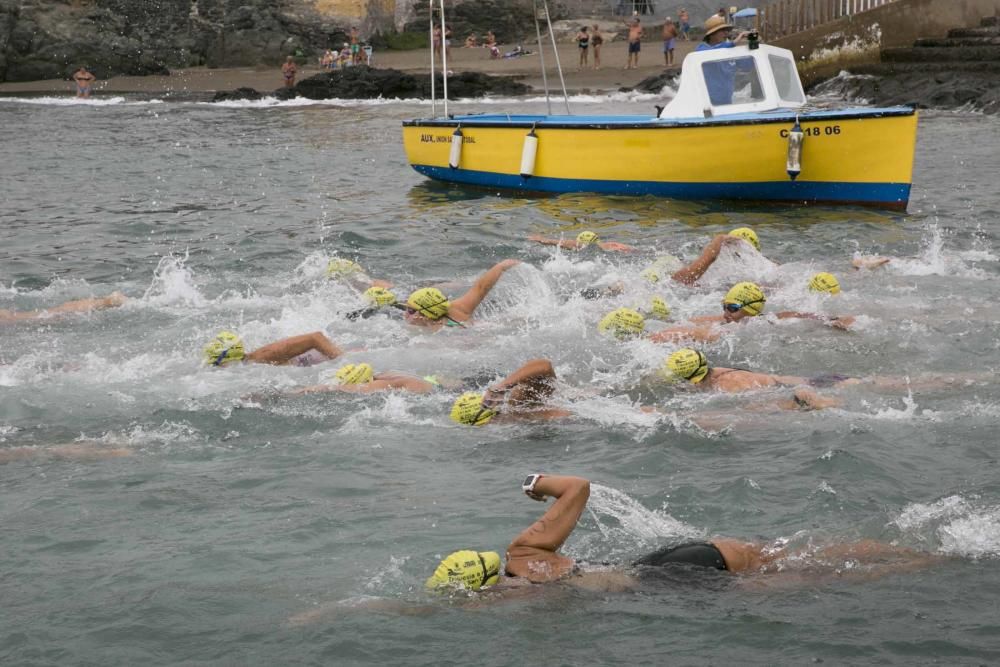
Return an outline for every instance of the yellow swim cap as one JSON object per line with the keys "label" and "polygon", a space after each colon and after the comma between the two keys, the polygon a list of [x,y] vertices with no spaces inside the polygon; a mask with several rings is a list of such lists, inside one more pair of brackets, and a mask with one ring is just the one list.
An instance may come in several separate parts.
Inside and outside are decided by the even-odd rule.
{"label": "yellow swim cap", "polygon": [[374,286],[367,289],[363,295],[368,301],[377,307],[382,307],[395,304],[397,300],[396,296],[393,292],[381,287]]}
{"label": "yellow swim cap", "polygon": [[334,258],[329,261],[326,271],[327,277],[334,279],[340,279],[364,273],[363,269],[356,263],[348,259]]}
{"label": "yellow swim cap", "polygon": [[660,375],[670,381],[686,380],[695,383],[699,383],[707,376],[709,369],[706,357],[699,351],[689,348],[683,348],[674,352],[668,357],[659,371]]}
{"label": "yellow swim cap", "polygon": [[818,272],[810,280],[808,286],[811,291],[820,292],[827,292],[834,295],[839,294],[841,290],[839,283],[836,277],[829,273],[825,272]]}
{"label": "yellow swim cap", "polygon": [[461,550],[450,554],[442,560],[432,575],[425,583],[425,587],[432,590],[447,587],[460,587],[474,591],[497,583],[500,576],[501,559],[497,552],[479,552],[471,550]]}
{"label": "yellow swim cap", "polygon": [[372,366],[366,363],[360,363],[358,364],[347,364],[336,371],[335,377],[339,384],[344,385],[356,385],[365,384],[372,381],[373,377],[373,370]]}
{"label": "yellow swim cap", "polygon": [[208,365],[219,366],[243,360],[245,354],[242,341],[237,334],[230,331],[222,331],[202,349],[205,361]]}
{"label": "yellow swim cap", "polygon": [[658,283],[661,279],[660,271],[654,266],[650,266],[643,270],[639,275],[648,282],[654,284]]}
{"label": "yellow swim cap", "polygon": [[433,320],[439,319],[447,314],[450,303],[442,292],[435,288],[425,288],[414,291],[407,300],[407,305],[416,310],[421,314]]}
{"label": "yellow swim cap", "polygon": [[610,312],[599,322],[598,329],[600,333],[610,333],[620,340],[641,334],[644,330],[644,316],[636,310],[622,307]]}
{"label": "yellow swim cap", "polygon": [[460,424],[480,426],[488,423],[498,412],[482,406],[484,394],[473,392],[467,392],[458,397],[454,403],[450,413],[450,418]]}
{"label": "yellow swim cap", "polygon": [[577,235],[576,240],[580,245],[586,246],[590,245],[598,241],[598,235],[594,232],[589,230],[581,232]]}
{"label": "yellow swim cap", "polygon": [[654,295],[651,300],[651,307],[648,315],[649,319],[666,320],[670,317],[671,310],[663,298]]}
{"label": "yellow swim cap", "polygon": [[762,249],[757,235],[754,230],[748,227],[740,227],[729,232],[729,236],[732,236],[744,239],[753,245],[758,252]]}
{"label": "yellow swim cap", "polygon": [[741,282],[736,284],[728,291],[723,300],[724,305],[738,304],[743,311],[749,315],[755,316],[760,314],[763,311],[766,300],[765,296],[761,288],[757,284],[750,282]]}

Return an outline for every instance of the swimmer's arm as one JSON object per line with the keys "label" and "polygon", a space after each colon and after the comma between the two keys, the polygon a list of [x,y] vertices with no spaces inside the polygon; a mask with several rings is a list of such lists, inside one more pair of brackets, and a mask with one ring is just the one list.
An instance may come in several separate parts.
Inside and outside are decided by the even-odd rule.
{"label": "swimmer's arm", "polygon": [[690,264],[674,273],[672,279],[683,284],[691,285],[698,281],[716,260],[724,244],[730,243],[729,238],[739,242],[738,237],[731,237],[726,234],[718,234],[708,243],[699,257]]}
{"label": "swimmer's arm", "polygon": [[246,355],[246,360],[251,362],[278,365],[286,364],[293,358],[315,348],[330,359],[335,359],[343,353],[341,349],[322,333],[318,331],[280,340],[253,351]]}
{"label": "swimmer's arm", "polygon": [[484,403],[495,405],[503,402],[504,396],[518,388],[519,400],[531,400],[550,394],[552,390],[552,381],[557,377],[550,361],[546,359],[535,359],[529,361],[499,382],[488,387],[484,399]]}
{"label": "swimmer's arm", "polygon": [[713,327],[709,326],[705,327],[674,327],[661,330],[648,336],[648,340],[656,343],[671,342],[676,342],[684,340],[693,340],[705,342],[713,342],[719,339],[721,334],[715,331]]}
{"label": "swimmer's arm", "polygon": [[449,310],[449,316],[457,321],[466,321],[471,318],[473,312],[492,289],[503,274],[509,269],[521,263],[518,259],[507,259],[498,263],[478,278],[473,286],[462,296],[450,303]]}
{"label": "swimmer's arm", "polygon": [[608,242],[598,242],[597,244],[603,251],[620,252],[624,252],[629,253],[638,251],[638,248],[626,244],[610,241]]}
{"label": "swimmer's arm", "polygon": [[540,236],[542,235],[528,235],[528,240],[544,245],[551,245],[561,247],[559,248],[574,250],[579,249],[583,245],[575,240],[567,239],[556,239]]}
{"label": "swimmer's arm", "polygon": [[432,383],[420,378],[408,374],[389,371],[376,375],[372,383],[381,383],[385,389],[400,389],[415,393],[430,393],[434,391],[435,387]]}
{"label": "swimmer's arm", "polygon": [[852,259],[852,265],[855,270],[866,269],[875,269],[890,263],[891,258],[882,256],[875,256],[871,257],[863,257]]}
{"label": "swimmer's arm", "polygon": [[775,314],[778,319],[809,319],[823,322],[834,328],[845,330],[849,328],[856,319],[850,316],[832,317],[814,313],[808,313],[793,311],[782,311]]}
{"label": "swimmer's arm", "polygon": [[128,298],[120,292],[116,291],[106,297],[83,299],[67,302],[57,306],[39,311],[35,311],[36,315],[40,317],[63,314],[78,313],[83,313],[110,308],[117,307],[123,305]]}
{"label": "swimmer's arm", "polygon": [[519,551],[538,549],[550,552],[554,552],[558,550],[575,528],[589,497],[590,491],[590,481],[577,477],[543,475],[535,484],[535,493],[540,496],[551,496],[557,499],[541,518],[517,536],[508,547],[508,555],[517,556]]}

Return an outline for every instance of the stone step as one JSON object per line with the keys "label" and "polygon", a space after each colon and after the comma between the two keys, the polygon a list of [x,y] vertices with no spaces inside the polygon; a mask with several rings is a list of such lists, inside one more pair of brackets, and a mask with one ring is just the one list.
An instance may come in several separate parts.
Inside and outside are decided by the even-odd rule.
{"label": "stone step", "polygon": [[954,73],[979,74],[986,76],[1000,76],[1000,62],[880,62],[882,63],[861,64],[853,65],[849,68],[851,73],[883,76],[913,73],[921,73],[947,76]]}
{"label": "stone step", "polygon": [[990,17],[984,17],[981,21],[981,27],[987,27],[1000,26],[1000,15],[995,15]]}
{"label": "stone step", "polygon": [[990,61],[1000,61],[1000,46],[954,46],[952,47],[907,47],[887,48],[881,50],[881,57],[883,61],[903,62],[935,62]]}
{"label": "stone step", "polygon": [[919,48],[928,47],[949,47],[972,46],[983,46],[1000,45],[1000,34],[989,37],[974,37],[952,38],[922,38],[915,41],[914,46]]}
{"label": "stone step", "polygon": [[948,38],[965,38],[988,37],[993,37],[1000,36],[1000,27],[982,27],[978,28],[960,28],[949,30],[948,34]]}

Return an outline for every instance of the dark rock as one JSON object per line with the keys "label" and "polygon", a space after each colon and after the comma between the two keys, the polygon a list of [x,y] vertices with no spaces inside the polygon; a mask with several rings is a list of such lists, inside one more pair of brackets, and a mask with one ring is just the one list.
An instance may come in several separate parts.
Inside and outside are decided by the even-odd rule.
{"label": "dark rock", "polygon": [[[430,76],[411,74],[391,69],[378,69],[365,66],[356,66],[341,70],[318,74],[301,81],[291,89],[279,89],[273,94],[280,99],[290,99],[298,96],[310,99],[371,99],[380,97],[391,98],[430,98]],[[477,72],[464,72],[448,77],[449,98],[474,98],[489,95],[521,95],[531,91],[530,87],[510,77],[492,76]],[[443,80],[438,75],[436,85],[438,96],[443,89]]]}
{"label": "dark rock", "polygon": [[1000,113],[1000,66],[970,67],[973,63],[945,69],[939,64],[939,69],[930,75],[925,66],[915,63],[910,67],[896,67],[892,68],[872,66],[857,68],[853,75],[839,76],[811,87],[810,94],[823,94],[849,100],[862,100],[878,105],[891,105],[915,103],[920,107],[944,109],[973,108],[986,113]]}
{"label": "dark rock", "polygon": [[[634,90],[646,93],[659,94],[666,86],[677,87],[679,79],[679,71],[669,71],[656,75],[650,76],[636,84]],[[626,87],[623,91],[629,91]]]}
{"label": "dark rock", "polygon": [[238,100],[257,100],[262,99],[263,95],[255,89],[247,87],[242,87],[232,91],[219,91],[215,93],[211,101],[214,102]]}
{"label": "dark rock", "polygon": [[994,46],[910,47],[886,48],[881,50],[882,61],[911,62],[930,62],[983,61],[1000,60],[1000,46]]}

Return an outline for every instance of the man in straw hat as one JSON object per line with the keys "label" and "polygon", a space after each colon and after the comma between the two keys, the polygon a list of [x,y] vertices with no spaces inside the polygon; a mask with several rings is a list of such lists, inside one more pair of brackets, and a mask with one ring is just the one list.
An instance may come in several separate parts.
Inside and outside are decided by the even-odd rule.
{"label": "man in straw hat", "polygon": [[[703,69],[711,103],[717,105],[732,104],[736,69],[752,69],[753,65],[752,60],[746,59],[746,62],[738,62],[734,63],[730,61],[706,63]],[[704,24],[705,34],[702,42],[697,46],[696,51],[714,50],[724,48],[732,48],[746,40],[748,33],[743,31],[733,40],[728,39],[735,26],[729,25],[724,17],[717,14],[707,19]]]}

